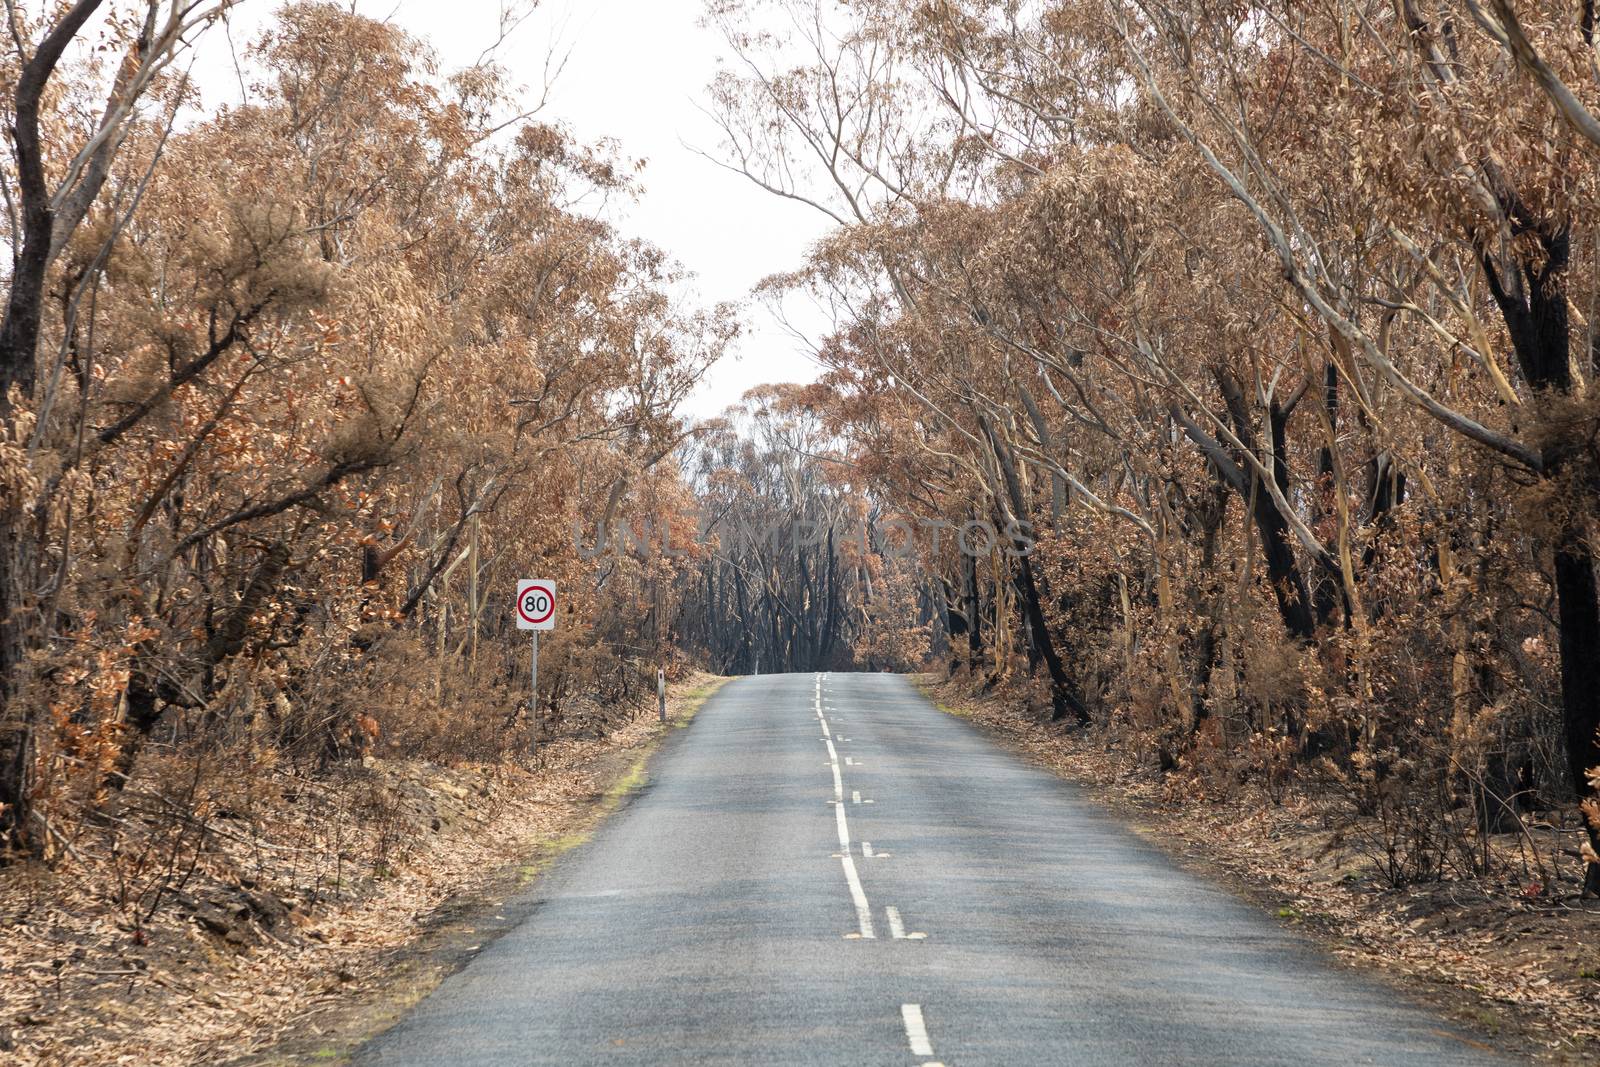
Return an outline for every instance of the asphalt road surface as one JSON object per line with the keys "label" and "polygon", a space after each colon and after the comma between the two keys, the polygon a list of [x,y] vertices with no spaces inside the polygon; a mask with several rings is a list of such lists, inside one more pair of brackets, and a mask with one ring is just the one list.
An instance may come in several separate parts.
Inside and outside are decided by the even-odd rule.
{"label": "asphalt road surface", "polygon": [[1503,1064],[1461,1031],[1387,988],[1336,966],[1270,916],[1180,869],[1060,780],[1007,754],[967,724],[931,708],[904,678],[890,675],[763,675],[731,682],[658,755],[646,790],[537,882],[528,916],[356,1057],[361,1064],[679,1064],[1022,1065]]}

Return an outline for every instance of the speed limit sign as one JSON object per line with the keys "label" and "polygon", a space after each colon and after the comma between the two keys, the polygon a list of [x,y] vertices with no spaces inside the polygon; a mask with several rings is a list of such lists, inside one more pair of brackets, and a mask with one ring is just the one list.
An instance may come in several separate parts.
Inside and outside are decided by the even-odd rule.
{"label": "speed limit sign", "polygon": [[518,628],[524,630],[553,630],[555,626],[556,596],[556,582],[552,579],[520,579],[517,586],[516,608]]}

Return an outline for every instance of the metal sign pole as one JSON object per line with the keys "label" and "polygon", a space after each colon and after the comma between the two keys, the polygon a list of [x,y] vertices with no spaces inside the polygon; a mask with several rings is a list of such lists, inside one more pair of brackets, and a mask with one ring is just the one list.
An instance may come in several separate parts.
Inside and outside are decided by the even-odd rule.
{"label": "metal sign pole", "polygon": [[667,718],[666,713],[666,691],[664,675],[664,669],[658,668],[657,676],[658,686],[659,721],[665,723]]}
{"label": "metal sign pole", "polygon": [[515,607],[518,628],[531,631],[530,705],[529,716],[531,724],[530,756],[536,755],[538,748],[539,715],[538,710],[538,664],[539,630],[554,630],[557,605],[556,582],[552,579],[518,579]]}

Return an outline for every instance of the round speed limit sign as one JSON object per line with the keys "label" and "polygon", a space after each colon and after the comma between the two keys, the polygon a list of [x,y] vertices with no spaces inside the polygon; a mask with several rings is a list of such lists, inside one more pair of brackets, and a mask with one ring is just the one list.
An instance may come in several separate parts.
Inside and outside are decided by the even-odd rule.
{"label": "round speed limit sign", "polygon": [[556,585],[553,579],[521,579],[517,586],[516,609],[519,629],[530,630],[550,630],[555,628]]}

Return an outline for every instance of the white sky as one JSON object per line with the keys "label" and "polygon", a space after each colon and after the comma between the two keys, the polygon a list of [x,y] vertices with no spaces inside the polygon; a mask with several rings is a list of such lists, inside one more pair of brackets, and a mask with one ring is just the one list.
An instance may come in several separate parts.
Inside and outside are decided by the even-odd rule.
{"label": "white sky", "polygon": [[[540,118],[565,123],[582,140],[616,137],[623,159],[646,158],[641,201],[612,214],[621,231],[651,240],[695,274],[694,294],[700,303],[744,302],[744,333],[733,352],[710,371],[689,405],[689,415],[713,416],[760,382],[809,381],[819,373],[803,346],[765,307],[745,298],[764,275],[797,267],[808,245],[822,234],[828,220],[810,208],[777,198],[694,153],[696,148],[717,155],[716,127],[699,108],[723,47],[717,32],[698,26],[704,0],[542,0],[540,8],[497,53],[497,60],[534,94],[541,87],[545,57],[553,41],[570,55]],[[500,0],[358,0],[357,11],[371,17],[388,18],[431,45],[447,69],[472,62],[496,38]],[[203,40],[198,80],[221,98],[237,96],[236,82],[223,39]],[[241,50],[278,7],[276,0],[244,0],[232,17],[232,39]],[[819,312],[791,299],[790,316],[812,338],[826,327]]]}

